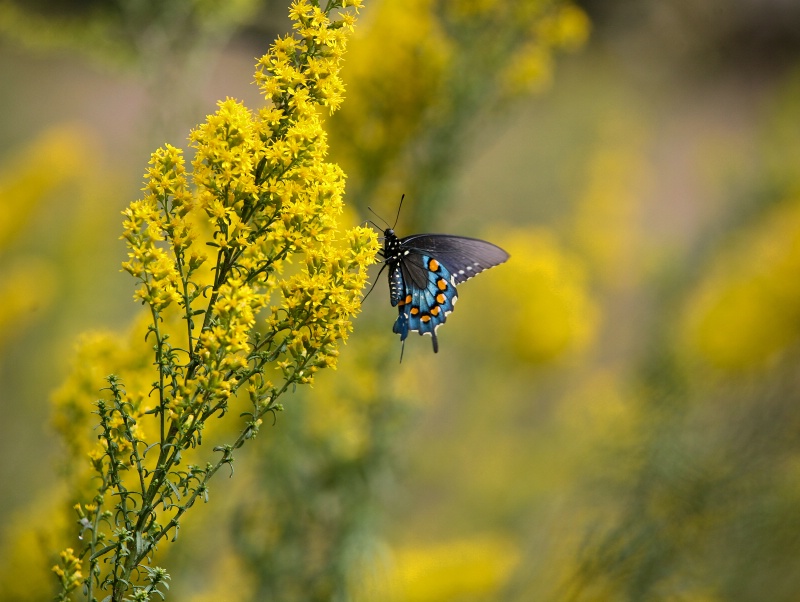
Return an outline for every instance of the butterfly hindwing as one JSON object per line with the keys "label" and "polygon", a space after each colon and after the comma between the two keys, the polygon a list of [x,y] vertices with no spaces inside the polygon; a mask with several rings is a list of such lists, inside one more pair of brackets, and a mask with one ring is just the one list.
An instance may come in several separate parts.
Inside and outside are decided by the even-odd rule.
{"label": "butterfly hindwing", "polygon": [[[457,296],[457,291],[452,276],[445,266],[435,259],[426,255],[412,256],[410,253],[400,265],[399,274],[403,281],[405,295],[397,302],[399,314],[392,331],[401,335],[401,340],[405,339],[409,331],[418,331],[420,335],[429,334],[433,337],[434,350],[438,350],[436,331],[446,320],[447,315],[453,311]],[[424,278],[423,286],[418,286],[415,276]]]}

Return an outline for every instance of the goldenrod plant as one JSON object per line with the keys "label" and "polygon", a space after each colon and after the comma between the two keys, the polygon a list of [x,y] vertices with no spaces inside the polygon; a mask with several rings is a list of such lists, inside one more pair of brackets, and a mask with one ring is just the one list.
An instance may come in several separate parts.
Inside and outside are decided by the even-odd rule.
{"label": "goldenrod plant", "polygon": [[[327,145],[319,110],[336,111],[343,99],[339,70],[360,0],[332,0],[322,7],[314,0],[298,0],[290,7],[295,33],[279,38],[258,62],[255,78],[268,103],[256,112],[229,98],[189,136],[193,155],[189,171],[181,150],[168,144],[152,154],[143,197],[126,208],[123,233],[130,255],[123,267],[140,283],[134,297],[146,307],[145,335],[139,344],[150,351],[149,379],[127,379],[124,369],[107,377],[107,386],[94,408],[96,445],[90,450],[93,494],[75,506],[79,524],[78,541],[63,552],[55,571],[61,583],[59,599],[108,597],[113,600],[145,600],[166,595],[169,573],[151,562],[159,546],[177,537],[184,514],[200,499],[208,502],[211,478],[224,467],[232,467],[235,451],[258,434],[264,417],[280,411],[283,394],[312,381],[317,370],[336,365],[339,343],[347,338],[378,243],[373,231],[359,227],[344,231],[340,225],[345,177],[338,165],[326,161]],[[238,434],[196,463],[186,458],[200,456],[207,424],[219,419],[238,421]]]}

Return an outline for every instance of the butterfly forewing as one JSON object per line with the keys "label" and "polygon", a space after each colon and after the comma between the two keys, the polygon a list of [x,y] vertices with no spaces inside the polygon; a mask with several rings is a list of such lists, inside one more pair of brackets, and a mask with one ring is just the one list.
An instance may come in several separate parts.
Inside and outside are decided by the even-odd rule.
{"label": "butterfly forewing", "polygon": [[456,285],[466,281],[480,272],[505,262],[510,257],[503,249],[489,242],[472,238],[439,234],[421,234],[406,237],[400,240],[401,248],[433,257],[446,266],[453,277]]}

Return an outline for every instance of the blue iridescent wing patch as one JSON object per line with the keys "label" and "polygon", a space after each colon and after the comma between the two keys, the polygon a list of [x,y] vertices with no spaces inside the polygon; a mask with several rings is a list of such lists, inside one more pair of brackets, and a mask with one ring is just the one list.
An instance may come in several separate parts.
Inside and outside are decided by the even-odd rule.
{"label": "blue iridescent wing patch", "polygon": [[[432,336],[434,352],[438,352],[438,340],[436,334],[438,327],[445,322],[447,317],[453,310],[458,297],[453,277],[444,265],[434,258],[423,255],[420,258],[425,271],[425,287],[416,286],[413,282],[410,286],[406,283],[404,287],[405,295],[394,304],[398,306],[398,316],[392,330],[401,336],[401,341],[405,340],[409,331],[417,331],[421,335],[428,334]],[[398,278],[406,282],[401,265],[396,271],[394,278]]]}

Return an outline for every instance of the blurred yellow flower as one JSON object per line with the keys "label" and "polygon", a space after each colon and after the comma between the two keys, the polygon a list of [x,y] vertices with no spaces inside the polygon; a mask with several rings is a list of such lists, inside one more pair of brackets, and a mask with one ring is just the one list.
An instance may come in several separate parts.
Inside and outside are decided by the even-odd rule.
{"label": "blurred yellow flower", "polygon": [[52,598],[52,578],[49,565],[54,561],[52,550],[63,544],[63,539],[69,531],[74,530],[74,524],[60,508],[66,497],[66,491],[62,485],[51,485],[41,491],[37,497],[29,502],[22,511],[8,517],[4,537],[4,544],[0,552],[0,599],[18,602],[33,602]]}
{"label": "blurred yellow flower", "polygon": [[366,369],[367,363],[364,356],[372,353],[377,342],[368,338],[355,341],[349,345],[348,353],[342,360],[344,369],[324,375],[324,385],[316,388],[315,394],[306,403],[309,407],[302,417],[304,421],[303,430],[312,439],[323,443],[328,452],[337,458],[346,461],[353,461],[367,453],[372,445],[370,427],[370,415],[376,403],[380,403],[379,387],[380,383],[378,375],[374,370]]}
{"label": "blurred yellow flower", "polygon": [[447,602],[460,599],[491,599],[492,594],[497,594],[519,562],[519,551],[511,541],[501,536],[491,534],[439,544],[408,546],[393,550],[390,556],[391,560],[386,574],[365,582],[355,599],[364,602],[379,600],[390,602]]}
{"label": "blurred yellow flower", "polygon": [[591,298],[585,269],[578,258],[561,248],[552,234],[542,229],[501,231],[488,237],[499,242],[510,254],[512,259],[500,269],[493,270],[461,286],[477,289],[460,295],[454,318],[471,322],[473,329],[480,329],[480,337],[471,332],[470,339],[485,345],[491,345],[495,352],[508,354],[525,363],[543,363],[553,361],[586,348],[594,338],[598,322],[598,308]]}
{"label": "blurred yellow flower", "polygon": [[591,266],[593,276],[605,286],[612,288],[629,288],[636,283],[641,275],[644,250],[640,224],[642,200],[650,181],[650,169],[643,147],[645,135],[643,127],[632,114],[623,115],[604,116],[597,135],[596,148],[588,160],[585,183],[574,214],[574,234],[576,244]]}
{"label": "blurred yellow flower", "polygon": [[0,213],[4,217],[0,222],[0,250],[6,247],[22,230],[48,195],[64,187],[68,182],[79,183],[88,176],[95,158],[89,133],[82,127],[71,125],[63,125],[47,130],[36,139],[22,152],[1,168],[0,175]]}
{"label": "blurred yellow flower", "polygon": [[725,251],[716,258],[708,276],[702,281],[689,302],[683,324],[683,338],[690,352],[719,368],[729,370],[747,370],[761,367],[774,356],[800,340],[800,251],[800,201],[794,200],[777,207],[762,220],[736,237]]}
{"label": "blurred yellow flower", "polygon": [[85,193],[91,179],[91,166],[97,161],[91,137],[85,129],[74,125],[61,125],[47,130],[0,168],[0,256],[3,278],[0,282],[0,347],[12,335],[43,314],[54,298],[58,285],[56,268],[45,258],[14,254],[14,246],[17,241],[30,237],[34,218],[45,203],[54,199],[66,189],[77,186]]}
{"label": "blurred yellow flower", "polygon": [[581,47],[587,40],[590,29],[590,22],[584,11],[572,4],[565,3],[546,9],[544,3],[539,0],[532,2],[519,2],[516,7],[517,11],[516,20],[523,22],[528,19],[531,23],[529,37],[511,57],[502,75],[503,84],[508,94],[516,95],[531,91],[539,91],[548,87],[552,80],[554,50],[574,50]]}
{"label": "blurred yellow flower", "polygon": [[143,312],[125,337],[113,332],[85,333],[75,345],[71,369],[67,378],[52,395],[53,416],[52,421],[69,453],[63,460],[63,467],[69,470],[73,480],[72,485],[79,490],[88,485],[91,466],[89,459],[102,457],[104,449],[91,429],[98,391],[104,386],[107,375],[126,369],[126,387],[129,398],[141,412],[143,400],[147,399],[152,387],[151,360],[151,351],[140,344],[147,331],[149,316]]}
{"label": "blurred yellow flower", "polygon": [[41,314],[43,310],[51,304],[55,296],[56,284],[56,274],[53,267],[46,261],[29,258],[21,258],[7,263],[2,266],[3,277],[0,281],[0,348],[2,348],[10,336],[23,328]]}
{"label": "blurred yellow flower", "polygon": [[[353,40],[343,72],[348,82],[348,101],[331,121],[335,138],[334,147],[346,172],[350,173],[357,169],[366,176],[380,173],[395,159],[409,141],[417,136],[420,123],[431,105],[442,99],[441,80],[450,50],[429,7],[431,0],[410,0],[404,3],[384,2],[372,6],[369,18]],[[391,52],[383,51],[390,46]]]}

